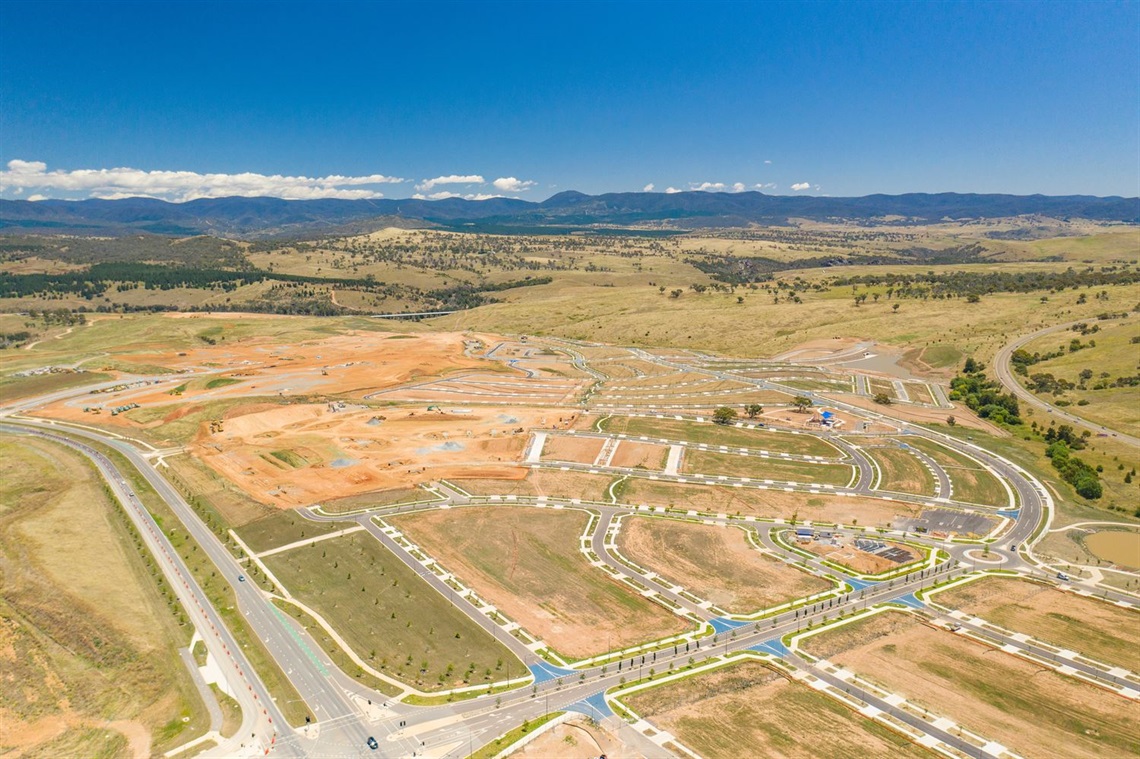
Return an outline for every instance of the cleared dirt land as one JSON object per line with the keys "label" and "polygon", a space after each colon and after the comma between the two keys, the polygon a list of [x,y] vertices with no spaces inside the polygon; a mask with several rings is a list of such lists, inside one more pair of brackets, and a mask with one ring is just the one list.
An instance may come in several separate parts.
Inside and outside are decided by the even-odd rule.
{"label": "cleared dirt land", "polygon": [[85,459],[64,447],[33,438],[0,437],[0,565],[3,589],[0,605],[0,742],[6,750],[46,757],[93,755],[92,744],[105,756],[151,756],[199,735],[208,727],[205,711],[175,649],[189,643],[189,632],[180,626],[158,591],[122,520]]}
{"label": "cleared dirt land", "polygon": [[806,639],[804,646],[808,652],[836,663],[931,711],[1027,757],[1098,757],[1135,755],[1140,749],[1140,710],[1133,701],[944,630],[929,628],[911,614],[888,612]]}
{"label": "cleared dirt land", "polygon": [[456,574],[492,604],[565,656],[580,658],[682,632],[690,627],[689,623],[610,578],[609,574],[591,566],[577,547],[589,516],[575,510],[557,511],[510,507],[472,507],[446,511],[402,516],[390,520],[448,570]]}
{"label": "cleared dirt land", "polygon": [[890,571],[918,560],[923,557],[918,550],[899,543],[884,541],[888,546],[910,553],[911,559],[900,562],[895,562],[881,556],[859,550],[852,545],[834,545],[822,542],[813,542],[804,546],[809,551],[861,574],[872,575]]}
{"label": "cleared dirt land", "polygon": [[1050,586],[1014,578],[990,576],[939,593],[932,598],[935,602],[985,619],[1013,631],[1029,634],[1042,641],[1077,652],[1104,663],[1122,667],[1134,672],[1140,672],[1140,613],[1105,602],[1058,590]]}
{"label": "cleared dirt land", "polygon": [[828,457],[841,457],[841,452],[833,446],[812,435],[741,428],[700,422],[646,417],[622,417],[616,416],[604,420],[600,426],[607,432],[671,440],[683,440],[699,443]]}
{"label": "cleared dirt land", "polygon": [[885,448],[871,448],[864,450],[877,464],[882,474],[876,489],[911,494],[932,496],[934,492],[934,476],[916,456],[902,449],[889,447]]}
{"label": "cleared dirt land", "polygon": [[510,659],[512,672],[522,672],[522,664],[502,645],[427,584],[369,534],[358,532],[267,557],[264,563],[298,599],[321,614],[364,661],[377,670],[430,691],[500,680],[506,677],[505,662]]}
{"label": "cleared dirt land", "polygon": [[806,686],[789,681],[758,662],[744,662],[631,695],[624,700],[638,714],[673,734],[685,745],[708,759],[737,759],[748,756],[812,758],[822,757],[926,757],[933,756],[886,728],[862,717],[837,701]]}
{"label": "cleared dirt land", "polygon": [[474,495],[499,495],[544,496],[600,501],[605,499],[607,490],[615,476],[572,471],[561,471],[550,469],[531,470],[525,479],[512,480],[494,479],[464,479],[454,482],[457,486]]}
{"label": "cleared dirt land", "polygon": [[829,589],[832,584],[763,554],[751,546],[744,530],[655,518],[629,517],[624,520],[617,541],[622,554],[634,562],[732,613],[749,613]]}
{"label": "cleared dirt land", "polygon": [[561,461],[574,463],[593,464],[602,450],[605,440],[598,438],[594,438],[570,436],[551,436],[546,439],[542,453],[542,459],[546,461]]}
{"label": "cleared dirt land", "polygon": [[669,450],[667,446],[627,441],[623,441],[619,445],[611,462],[611,466],[631,468],[639,468],[657,471],[663,469]]}
{"label": "cleared dirt land", "polygon": [[511,759],[589,759],[603,755],[611,759],[641,759],[644,755],[620,742],[613,734],[594,723],[583,718],[576,718],[563,723],[547,731],[534,740],[509,755]]}
{"label": "cleared dirt land", "polygon": [[[380,490],[406,488],[437,478],[521,478],[525,472],[517,467],[526,439],[524,429],[568,426],[575,416],[560,417],[548,409],[496,405],[505,392],[520,394],[522,403],[537,403],[539,390],[565,395],[561,380],[528,380],[511,372],[500,362],[467,355],[467,347],[490,344],[494,337],[451,333],[403,335],[363,331],[284,342],[232,330],[227,323],[183,319],[184,326],[199,329],[197,345],[161,349],[147,342],[131,355],[131,366],[164,368],[172,380],[160,385],[146,383],[60,401],[43,410],[45,415],[111,429],[167,444],[187,445],[191,454],[258,504],[291,507]],[[393,409],[379,392],[429,380],[456,392],[412,407]],[[461,393],[476,393],[481,405],[473,409],[450,405],[464,402]],[[200,372],[205,366],[217,374],[179,378],[173,372]],[[479,380],[453,378],[464,371]]]}
{"label": "cleared dirt land", "polygon": [[637,478],[626,480],[622,500],[628,503],[689,509],[710,513],[753,515],[758,517],[809,520],[814,522],[888,526],[895,518],[917,516],[922,507],[901,503],[890,503],[870,498],[844,497],[727,486],[678,484]]}
{"label": "cleared dirt land", "polygon": [[699,450],[687,450],[682,457],[682,468],[684,472],[694,474],[719,475],[752,479],[846,486],[852,480],[853,468],[847,465],[819,464],[726,453],[721,453]]}

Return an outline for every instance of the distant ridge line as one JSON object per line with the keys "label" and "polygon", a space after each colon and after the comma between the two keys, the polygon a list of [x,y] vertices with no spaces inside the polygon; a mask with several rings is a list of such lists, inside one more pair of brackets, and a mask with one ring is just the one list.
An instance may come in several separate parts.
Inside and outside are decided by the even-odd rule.
{"label": "distant ridge line", "polygon": [[1140,197],[1117,197],[942,193],[877,194],[860,197],[782,196],[754,192],[608,193],[594,196],[566,190],[539,202],[509,198],[420,200],[416,199],[314,200],[287,200],[265,197],[236,197],[201,199],[178,203],[149,198],[69,200],[0,200],[0,234],[61,233],[84,235],[118,235],[134,233],[180,236],[204,234],[240,238],[310,236],[355,224],[355,229],[393,225],[455,228],[548,228],[553,232],[592,225],[641,226],[657,223],[680,229],[788,224],[791,219],[876,222],[890,216],[898,224],[1033,216],[1135,224],[1140,223]]}

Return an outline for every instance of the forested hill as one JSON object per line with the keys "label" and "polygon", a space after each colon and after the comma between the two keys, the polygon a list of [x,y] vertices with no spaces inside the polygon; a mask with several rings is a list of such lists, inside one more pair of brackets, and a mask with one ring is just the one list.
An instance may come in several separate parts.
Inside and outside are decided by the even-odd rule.
{"label": "forested hill", "polygon": [[1064,219],[1140,223],[1140,198],[939,193],[935,194],[872,195],[852,198],[768,195],[756,192],[613,193],[593,196],[567,190],[539,203],[503,197],[477,201],[454,198],[433,201],[409,199],[288,201],[274,198],[230,197],[175,203],[146,198],[71,201],[57,200],[36,201],[0,200],[0,232],[19,233],[37,232],[102,235],[141,232],[172,235],[208,234],[237,237],[264,237],[318,233],[355,224],[439,226],[460,229],[522,229],[533,232],[549,227],[551,231],[599,224],[624,225],[664,222],[678,228],[741,226],[756,223],[779,226],[791,219],[871,221],[887,218],[917,223],[1035,215]]}

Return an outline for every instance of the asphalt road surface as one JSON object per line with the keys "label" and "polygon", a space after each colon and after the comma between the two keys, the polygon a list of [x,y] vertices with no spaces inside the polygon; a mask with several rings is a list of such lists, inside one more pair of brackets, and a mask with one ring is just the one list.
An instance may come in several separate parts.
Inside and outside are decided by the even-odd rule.
{"label": "asphalt road surface", "polygon": [[[564,670],[553,668],[469,603],[456,598],[454,590],[412,557],[373,521],[400,509],[379,509],[353,518],[417,572],[431,586],[506,645],[534,672],[525,688],[426,708],[392,702],[336,669],[318,643],[277,608],[257,584],[236,582],[244,568],[180,495],[130,442],[96,430],[22,418],[0,426],[0,432],[47,435],[89,456],[143,534],[213,656],[226,663],[226,681],[237,688],[244,721],[239,735],[209,755],[224,756],[270,754],[288,756],[462,756],[527,720],[567,707],[602,719],[638,749],[653,757],[671,755],[599,708],[598,694],[636,676],[687,666],[688,662],[758,647],[842,690],[847,684],[797,656],[771,647],[783,635],[877,603],[909,598],[923,587],[974,571],[976,546],[943,543],[929,538],[907,537],[950,554],[948,560],[915,568],[896,579],[866,583],[782,548],[770,535],[779,526],[752,521],[767,549],[792,557],[845,585],[832,597],[755,622],[740,623],[715,635],[597,665]],[[97,441],[115,448],[142,474],[232,586],[239,610],[251,630],[263,641],[310,711],[315,727],[303,731],[290,728],[259,677],[166,538],[112,461],[76,438]],[[1028,548],[1034,534],[1051,520],[1052,499],[1039,481],[1018,466],[971,443],[895,420],[883,414],[829,399],[828,403],[862,417],[879,418],[902,427],[907,433],[932,439],[983,461],[1015,490],[1018,509],[1004,512],[1014,521],[994,553],[1002,568],[1049,578],[1055,571],[1035,561],[1031,550],[1009,551],[1010,543]],[[589,543],[601,562],[670,599],[709,625],[726,624],[672,590],[614,558],[605,540],[613,519],[636,511],[629,506],[588,504],[601,515]],[[865,692],[858,697],[874,707],[969,756],[988,756],[978,747]],[[776,383],[664,359],[635,350],[645,361],[796,394],[813,395]],[[831,489],[870,496],[872,465],[858,447],[836,440],[860,473],[852,487]],[[1003,645],[1048,659],[1048,650],[963,621],[963,628]],[[480,500],[447,490],[447,501],[426,508],[460,507]],[[1078,670],[1105,683],[1118,683],[1111,673],[1082,662]],[[1098,588],[1098,594],[1112,600],[1135,602],[1128,595]],[[705,522],[743,524],[742,519],[700,516]],[[381,745],[376,755],[364,745],[368,736],[375,736]],[[38,402],[22,402],[6,414],[33,408]],[[931,498],[898,496],[899,500],[930,502]],[[87,390],[51,394],[54,400]]]}
{"label": "asphalt road surface", "polygon": [[1077,425],[1091,430],[1095,433],[1106,433],[1117,439],[1134,446],[1140,447],[1140,438],[1107,427],[1088,420],[1046,402],[1020,384],[1013,373],[1010,360],[1013,353],[1022,346],[1042,336],[1069,329],[1073,325],[1081,322],[1071,322],[1048,327],[1017,338],[1000,349],[995,358],[995,372],[998,380],[1022,401],[1047,413],[1052,418]]}

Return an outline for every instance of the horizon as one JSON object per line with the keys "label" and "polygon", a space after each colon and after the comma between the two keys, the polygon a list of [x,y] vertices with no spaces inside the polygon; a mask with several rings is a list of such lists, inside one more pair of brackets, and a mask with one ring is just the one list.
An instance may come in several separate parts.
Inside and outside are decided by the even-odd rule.
{"label": "horizon", "polygon": [[[892,3],[668,4],[651,16],[643,4],[385,3],[103,3],[14,0],[3,5],[0,39],[8,55],[0,77],[0,199],[155,197],[173,202],[208,197],[489,199],[550,197],[569,187],[590,194],[699,191],[850,197],[943,192],[1055,196],[1132,197],[1140,194],[1140,0],[1093,4],[969,2]],[[51,31],[54,65],[43,66],[41,40],[28,29]]]}
{"label": "horizon", "polygon": [[576,194],[588,197],[603,197],[609,195],[693,195],[700,194],[717,196],[752,195],[784,199],[802,198],[807,199],[852,200],[878,196],[893,198],[909,196],[964,196],[1030,198],[1034,197],[1053,198],[1086,198],[1098,200],[1140,200],[1140,196],[1070,194],[1066,195],[1052,195],[1041,193],[1020,194],[995,192],[991,193],[960,192],[956,191],[932,192],[870,193],[863,195],[839,196],[798,193],[794,195],[764,192],[759,190],[730,191],[680,190],[674,193],[658,191],[625,191],[590,194],[567,188],[541,198],[524,198],[498,195],[480,198],[454,196],[443,198],[397,198],[393,197],[369,198],[286,198],[270,195],[222,195],[181,200],[172,200],[146,195],[135,195],[111,198],[90,197],[84,198],[8,198],[0,197],[0,201],[37,203],[50,202],[79,203],[90,201],[115,202],[137,200],[148,200],[174,205],[205,201],[240,200],[278,200],[286,202],[303,202],[332,200],[349,202],[366,201],[392,201],[413,200],[419,202],[434,203],[454,200],[470,203],[480,203],[496,200],[511,200],[538,205],[547,202],[560,195]]}

